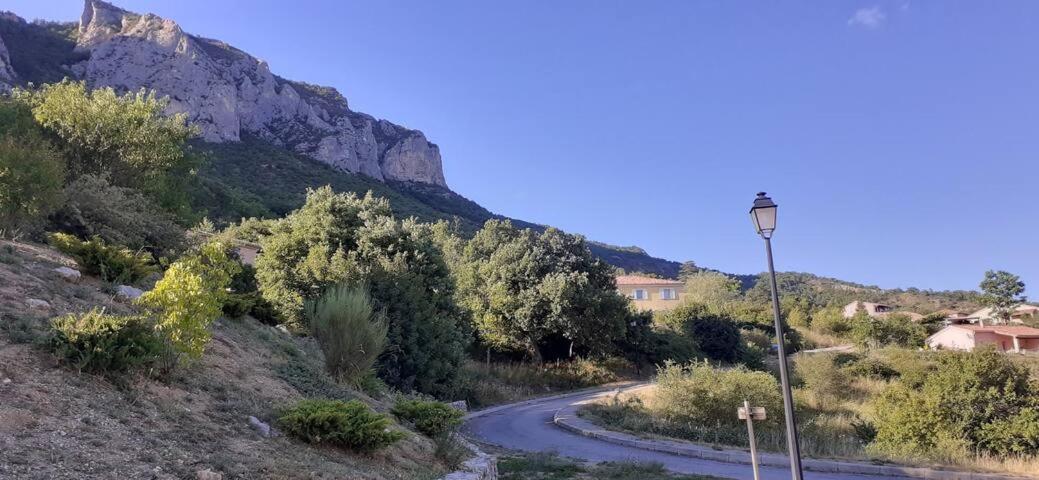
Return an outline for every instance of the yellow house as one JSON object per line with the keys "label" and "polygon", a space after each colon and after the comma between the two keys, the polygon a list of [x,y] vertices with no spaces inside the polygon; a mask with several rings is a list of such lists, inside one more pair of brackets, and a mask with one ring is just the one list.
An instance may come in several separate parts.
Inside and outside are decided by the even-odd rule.
{"label": "yellow house", "polygon": [[672,309],[681,303],[681,299],[685,294],[683,282],[672,280],[630,275],[621,275],[616,277],[616,284],[619,291],[624,295],[631,299],[636,307],[641,310],[663,311]]}

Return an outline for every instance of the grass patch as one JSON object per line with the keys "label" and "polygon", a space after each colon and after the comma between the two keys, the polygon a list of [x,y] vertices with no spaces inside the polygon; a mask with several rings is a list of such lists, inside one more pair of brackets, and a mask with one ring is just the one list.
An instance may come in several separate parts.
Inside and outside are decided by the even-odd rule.
{"label": "grass patch", "polygon": [[647,462],[606,462],[595,465],[586,465],[548,453],[532,453],[499,458],[498,467],[501,480],[669,480],[716,480],[720,477],[673,474],[667,471],[662,464]]}
{"label": "grass patch", "polygon": [[624,360],[612,358],[599,360],[578,359],[566,362],[551,362],[539,366],[527,363],[488,363],[469,361],[463,367],[466,398],[472,408],[477,408],[516,401],[541,395],[597,386],[633,377],[632,366]]}

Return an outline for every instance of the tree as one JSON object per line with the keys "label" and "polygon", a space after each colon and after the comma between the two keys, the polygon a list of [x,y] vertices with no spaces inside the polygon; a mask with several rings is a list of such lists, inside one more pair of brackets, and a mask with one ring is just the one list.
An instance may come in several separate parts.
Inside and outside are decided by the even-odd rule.
{"label": "tree", "polygon": [[687,302],[665,313],[662,318],[662,323],[676,331],[680,332],[695,340],[703,354],[709,359],[735,363],[740,357],[743,346],[741,340],[739,328],[731,319],[721,314],[716,313],[704,305],[691,302]]}
{"label": "tree", "polygon": [[466,245],[460,261],[459,284],[461,302],[471,313],[481,339],[489,345],[502,349],[517,349],[525,352],[536,361],[540,361],[547,342],[553,338],[560,338],[569,343],[569,355],[577,348],[593,352],[603,352],[611,348],[614,341],[624,335],[628,301],[616,291],[612,268],[592,255],[582,237],[569,235],[551,227],[539,235],[530,229],[518,230],[508,221],[489,220]]}
{"label": "tree", "polygon": [[1025,285],[1018,276],[1005,271],[996,271],[988,270],[980,285],[983,295],[983,300],[992,310],[992,316],[1008,324],[1013,308],[1018,304],[1027,300],[1023,294],[1025,290]]}
{"label": "tree", "polygon": [[13,97],[29,106],[36,121],[56,140],[68,163],[68,170],[73,178],[83,174],[107,174],[113,184],[142,189],[167,208],[185,208],[185,182],[191,175],[197,159],[187,153],[186,143],[198,130],[187,123],[187,114],[166,115],[168,99],[159,97],[153,92],[145,89],[119,96],[112,88],[88,89],[85,83],[65,80],[59,83],[46,85],[37,90],[16,90]]}
{"label": "tree", "polygon": [[31,114],[24,106],[4,100],[0,105],[0,235],[15,235],[26,229],[34,227],[60,206],[62,199],[61,190],[65,177],[65,169],[61,157],[51,144],[44,139],[32,119]]}
{"label": "tree", "polygon": [[681,264],[679,272],[679,279],[683,281],[687,280],[687,278],[701,271],[702,269],[696,265],[695,261],[686,261]]}
{"label": "tree", "polygon": [[288,323],[303,327],[303,304],[336,284],[368,285],[374,309],[385,312],[388,325],[387,346],[378,363],[378,375],[385,381],[398,389],[444,396],[451,394],[469,337],[465,316],[454,303],[454,283],[429,226],[410,220],[401,222],[391,216],[388,201],[369,194],[361,198],[352,193],[334,193],[329,186],[309,191],[303,207],[269,226],[269,234],[259,239],[264,252],[256,262],[256,275],[263,297],[271,303]]}
{"label": "tree", "polygon": [[740,291],[740,285],[738,280],[717,272],[699,271],[685,277],[685,298],[692,302],[705,305],[716,310],[722,310],[729,304],[736,301],[739,297]]}

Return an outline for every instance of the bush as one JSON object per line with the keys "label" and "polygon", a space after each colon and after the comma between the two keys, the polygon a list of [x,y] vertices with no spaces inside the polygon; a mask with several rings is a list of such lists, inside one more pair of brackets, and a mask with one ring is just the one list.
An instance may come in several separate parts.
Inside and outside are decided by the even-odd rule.
{"label": "bush", "polygon": [[1026,369],[1011,362],[1005,355],[989,348],[968,352],[943,352],[938,355],[934,372],[924,378],[918,388],[900,382],[884,391],[874,402],[873,409],[877,414],[876,425],[877,433],[873,448],[883,454],[934,456],[950,451],[976,451],[998,455],[1009,454],[1034,455],[1039,453],[1039,430],[1036,426],[1039,403],[1039,385],[1030,380]]}
{"label": "bush", "polygon": [[840,310],[835,308],[830,308],[818,312],[812,316],[811,324],[812,328],[822,333],[839,336],[847,335],[852,330],[852,324],[850,320],[845,318]]}
{"label": "bush", "polygon": [[211,337],[209,327],[219,316],[227,294],[226,289],[238,267],[236,263],[228,257],[225,247],[219,243],[203,245],[199,251],[173,263],[154,287],[139,299],[140,304],[152,310],[157,317],[156,330],[163,335],[175,353],[193,359],[200,358]]}
{"label": "bush", "polygon": [[[742,405],[746,398],[755,406],[763,406],[770,412],[782,412],[782,401],[778,384],[774,377],[764,372],[751,371],[742,366],[731,368],[715,368],[706,363],[694,363],[684,366],[668,362],[658,373],[658,384],[655,396],[649,407],[656,413],[670,421],[706,427],[734,426],[735,409]],[[763,425],[777,426],[781,415],[770,415]]]}
{"label": "bush", "polygon": [[51,347],[55,354],[79,370],[94,372],[125,372],[134,368],[147,365],[157,358],[161,349],[161,343],[155,335],[149,322],[145,317],[105,315],[99,308],[83,314],[72,314],[57,318],[52,321],[52,332]]}
{"label": "bush", "polygon": [[683,333],[696,341],[701,352],[710,359],[728,362],[734,362],[738,360],[742,346],[740,339],[740,332],[736,324],[728,318],[711,312],[703,305],[692,303],[686,303],[664,314],[662,322],[674,329]]}
{"label": "bush", "polygon": [[418,431],[430,437],[436,437],[451,432],[462,423],[463,412],[441,402],[409,399],[398,401],[391,412],[399,418],[412,423]]}
{"label": "bush", "polygon": [[250,313],[253,309],[255,305],[255,296],[251,294],[228,293],[222,306],[222,311],[225,317],[237,319],[241,318]]}
{"label": "bush", "polygon": [[65,168],[62,160],[55,150],[41,139],[30,136],[16,138],[10,135],[0,136],[0,234],[13,237],[25,230],[30,230],[40,225],[40,220],[45,218],[61,204],[61,189],[65,176]]}
{"label": "bush", "polygon": [[384,316],[375,312],[365,289],[343,285],[339,285],[329,289],[321,298],[306,303],[306,315],[310,321],[311,332],[324,352],[326,368],[333,377],[350,382],[355,382],[370,370],[385,347],[388,327]]}
{"label": "bush", "polygon": [[393,423],[384,415],[375,413],[365,404],[356,400],[345,402],[337,400],[310,399],[301,401],[284,412],[279,419],[279,425],[288,433],[310,443],[318,443],[329,444],[359,451],[374,451],[388,446],[405,437],[403,432],[389,429]]}
{"label": "bush", "polygon": [[875,358],[867,357],[847,363],[843,366],[844,370],[851,376],[875,380],[888,380],[897,377],[899,373],[883,361]]}
{"label": "bush", "polygon": [[182,250],[185,246],[184,230],[176,224],[175,218],[137,190],[111,185],[105,177],[93,175],[82,175],[64,188],[65,204],[50,219],[55,229],[74,234],[82,239],[97,236],[111,244],[124,245],[132,249],[146,248],[161,254],[168,254]]}
{"label": "bush", "polygon": [[815,354],[802,354],[795,356],[794,363],[797,379],[809,390],[816,394],[820,400],[829,401],[839,401],[848,397],[851,392],[851,380],[849,374],[837,364],[835,354],[825,353],[817,353]]}
{"label": "bush", "polygon": [[867,348],[880,348],[888,345],[914,348],[921,347],[928,335],[925,327],[912,321],[908,316],[895,314],[879,318],[871,318],[858,315],[852,319],[853,325],[851,332],[852,338],[860,345]]}
{"label": "bush", "polygon": [[49,243],[60,251],[73,257],[77,263],[86,273],[97,276],[106,282],[118,284],[132,284],[157,271],[153,263],[153,258],[149,253],[141,251],[133,252],[126,248],[108,244],[99,237],[94,237],[87,241],[81,240],[71,235],[60,233],[53,233],[48,238]]}

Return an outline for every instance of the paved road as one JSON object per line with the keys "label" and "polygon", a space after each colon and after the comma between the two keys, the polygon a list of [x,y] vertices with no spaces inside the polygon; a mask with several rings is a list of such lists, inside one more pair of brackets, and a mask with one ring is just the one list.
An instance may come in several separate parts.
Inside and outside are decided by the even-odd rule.
{"label": "paved road", "polygon": [[[742,480],[752,478],[751,465],[725,463],[680,456],[622,446],[585,437],[563,430],[553,423],[553,415],[562,407],[598,396],[601,392],[572,394],[563,398],[549,399],[524,405],[518,404],[469,420],[465,425],[466,432],[470,437],[482,442],[512,450],[539,452],[555,452],[562,456],[594,462],[611,461],[638,461],[662,463],[668,469],[678,473],[705,474]],[[812,472],[805,472],[805,480],[890,480],[890,477]],[[787,468],[762,467],[762,480],[789,480],[790,472]]]}

